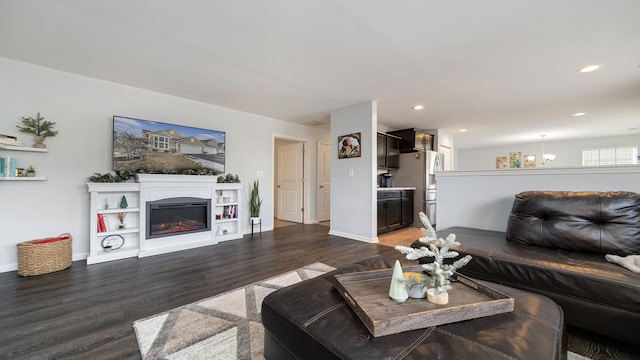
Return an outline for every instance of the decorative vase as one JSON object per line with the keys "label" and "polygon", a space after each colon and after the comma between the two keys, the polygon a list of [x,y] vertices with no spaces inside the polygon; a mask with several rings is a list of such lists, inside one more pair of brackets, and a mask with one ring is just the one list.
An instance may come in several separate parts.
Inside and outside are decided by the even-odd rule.
{"label": "decorative vase", "polygon": [[411,298],[417,299],[421,299],[426,297],[427,287],[424,283],[426,276],[423,274],[415,272],[404,272],[404,276],[406,283],[408,295]]}
{"label": "decorative vase", "polygon": [[408,295],[404,277],[403,274],[402,269],[398,260],[396,260],[393,272],[389,291],[389,295],[391,299],[397,302],[404,302],[408,299]]}
{"label": "decorative vase", "polygon": [[41,136],[36,136],[35,138],[35,142],[33,146],[35,148],[46,148],[46,144],[45,146],[44,141],[45,138]]}
{"label": "decorative vase", "polygon": [[26,176],[29,177],[35,177],[35,172],[27,172]]}
{"label": "decorative vase", "polygon": [[250,218],[251,224],[259,224],[261,222],[261,218],[259,216],[257,217],[252,217]]}
{"label": "decorative vase", "polygon": [[419,299],[425,298],[427,295],[428,288],[425,286],[416,285],[411,287],[406,291],[408,291],[408,295],[410,298]]}
{"label": "decorative vase", "polygon": [[439,305],[444,305],[448,304],[449,300],[448,293],[444,292],[435,297],[435,293],[436,289],[435,288],[431,288],[427,290],[427,300],[432,303]]}

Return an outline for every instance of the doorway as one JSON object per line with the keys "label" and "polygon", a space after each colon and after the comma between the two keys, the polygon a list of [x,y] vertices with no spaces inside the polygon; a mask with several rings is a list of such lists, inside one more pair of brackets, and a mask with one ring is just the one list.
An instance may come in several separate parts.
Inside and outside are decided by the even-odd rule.
{"label": "doorway", "polygon": [[323,225],[329,226],[331,205],[330,201],[331,187],[331,149],[329,143],[318,142],[318,159],[317,180],[318,184],[317,199],[317,219],[320,224]]}
{"label": "doorway", "polygon": [[304,216],[305,186],[304,182],[305,168],[304,155],[305,143],[299,140],[295,140],[276,138],[274,144],[274,157],[275,161],[274,168],[274,211],[275,217],[273,226],[277,228],[276,224],[304,223]]}

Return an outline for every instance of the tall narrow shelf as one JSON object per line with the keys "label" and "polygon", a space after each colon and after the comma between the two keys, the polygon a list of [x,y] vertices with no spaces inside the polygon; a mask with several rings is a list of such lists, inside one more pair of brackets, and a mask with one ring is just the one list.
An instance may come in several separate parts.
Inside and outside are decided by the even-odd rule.
{"label": "tall narrow shelf", "polygon": [[[0,144],[0,150],[16,151],[31,152],[36,152],[45,153],[49,150],[45,148],[38,148],[18,146]],[[30,177],[0,176],[0,181],[44,181],[48,179],[45,177]]]}
{"label": "tall narrow shelf", "polygon": [[215,193],[217,197],[213,199],[213,214],[212,218],[214,234],[215,238],[219,241],[223,241],[241,238],[243,235],[241,229],[240,219],[242,219],[243,208],[241,199],[242,195],[242,184],[238,183],[219,183],[214,185]]}
{"label": "tall narrow shelf", "polygon": [[[87,183],[90,194],[90,234],[89,255],[87,259],[87,264],[91,264],[139,256],[140,232],[139,226],[140,212],[139,194],[140,184],[136,183]],[[124,243],[120,248],[107,251],[102,247],[102,242],[107,236],[116,235],[122,236]],[[99,214],[106,220],[107,231],[98,232],[98,218]],[[125,226],[123,229],[119,228],[118,214],[125,213],[124,222]],[[128,208],[118,208],[123,195],[127,198]]]}

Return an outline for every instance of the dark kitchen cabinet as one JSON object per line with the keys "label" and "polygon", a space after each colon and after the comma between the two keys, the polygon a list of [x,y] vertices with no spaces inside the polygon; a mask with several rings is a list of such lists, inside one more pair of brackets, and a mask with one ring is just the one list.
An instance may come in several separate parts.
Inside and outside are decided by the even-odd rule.
{"label": "dark kitchen cabinet", "polygon": [[414,190],[403,190],[401,196],[401,227],[407,227],[412,225],[414,221]]}
{"label": "dark kitchen cabinet", "polygon": [[389,135],[381,133],[377,133],[377,168],[395,169],[399,168],[400,142],[400,138],[396,136]]}
{"label": "dark kitchen cabinet", "polygon": [[381,234],[397,230],[401,228],[410,226],[413,222],[413,190],[396,191],[378,191],[377,210],[377,233]]}

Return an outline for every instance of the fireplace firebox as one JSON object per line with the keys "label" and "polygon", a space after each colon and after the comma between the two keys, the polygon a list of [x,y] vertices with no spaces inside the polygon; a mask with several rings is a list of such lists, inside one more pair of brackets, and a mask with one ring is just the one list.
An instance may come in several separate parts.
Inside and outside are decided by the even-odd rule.
{"label": "fireplace firebox", "polygon": [[207,231],[211,231],[211,200],[207,199],[188,197],[180,197],[163,199],[146,203],[146,238],[149,239]]}

